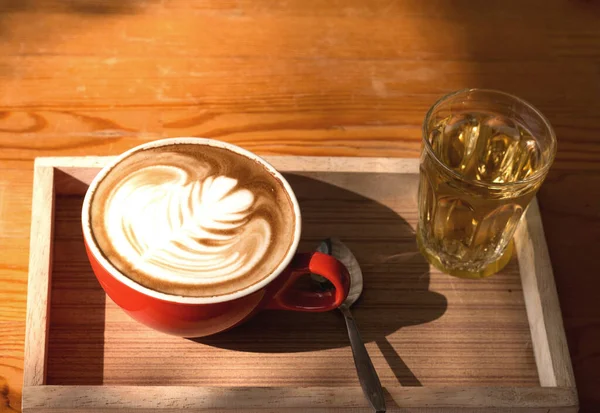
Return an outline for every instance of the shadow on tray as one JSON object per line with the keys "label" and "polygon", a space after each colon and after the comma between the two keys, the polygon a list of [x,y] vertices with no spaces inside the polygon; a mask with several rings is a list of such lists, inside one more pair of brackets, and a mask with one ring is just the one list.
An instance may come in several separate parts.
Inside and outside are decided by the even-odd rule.
{"label": "shadow on tray", "polygon": [[[285,174],[297,195],[303,216],[303,231],[300,251],[314,250],[321,240],[330,236],[336,236],[343,240],[354,253],[363,270],[364,288],[362,296],[352,308],[364,342],[375,342],[402,386],[421,386],[420,382],[410,370],[386,337],[403,327],[430,322],[440,317],[448,306],[444,296],[429,290],[429,265],[417,250],[414,231],[408,223],[394,211],[371,198],[386,198],[393,203],[393,192],[388,186],[396,184],[393,174],[330,174],[331,180],[324,182],[319,176]],[[192,339],[197,342],[221,348],[258,353],[302,352],[350,346],[342,316],[338,312],[320,313],[309,313],[274,311],[264,311],[241,326],[215,336]],[[378,183],[370,186],[355,180],[365,180]],[[348,188],[368,188],[360,194]]]}
{"label": "shadow on tray", "polygon": [[73,225],[73,221],[79,222],[83,198],[79,196],[62,196],[56,198],[52,275],[50,326],[48,342],[47,384],[74,385],[96,385],[103,384],[104,376],[104,343],[106,295],[91,271],[86,255],[80,225]]}

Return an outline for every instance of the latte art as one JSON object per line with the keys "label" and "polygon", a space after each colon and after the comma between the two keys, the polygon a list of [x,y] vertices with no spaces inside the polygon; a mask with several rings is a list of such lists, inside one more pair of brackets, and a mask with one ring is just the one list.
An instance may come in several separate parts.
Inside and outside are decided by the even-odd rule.
{"label": "latte art", "polygon": [[[199,284],[211,283],[215,280],[234,279],[244,274],[261,260],[267,251],[271,236],[270,224],[263,219],[250,217],[254,197],[250,191],[238,188],[238,182],[234,179],[222,176],[208,176],[204,181],[192,180],[186,171],[172,166],[157,166],[142,169],[127,177],[113,192],[106,215],[108,237],[112,239],[116,249],[131,260],[133,265],[140,271],[160,275],[165,274],[169,280]],[[130,209],[129,205],[141,205],[140,209]]]}
{"label": "latte art", "polygon": [[114,168],[119,179],[106,179],[106,185],[98,187],[98,195],[104,199],[102,211],[92,211],[92,222],[102,228],[93,230],[101,248],[111,262],[134,280],[157,290],[174,294],[198,296],[221,294],[243,288],[265,277],[280,262],[287,251],[292,227],[286,221],[290,216],[290,199],[281,199],[285,193],[273,176],[257,164],[251,166],[251,160],[243,158],[242,166],[224,162],[216,147],[205,151],[192,156],[182,151],[158,152],[152,157],[144,156],[140,159],[134,155],[130,163],[124,162],[121,168]]}

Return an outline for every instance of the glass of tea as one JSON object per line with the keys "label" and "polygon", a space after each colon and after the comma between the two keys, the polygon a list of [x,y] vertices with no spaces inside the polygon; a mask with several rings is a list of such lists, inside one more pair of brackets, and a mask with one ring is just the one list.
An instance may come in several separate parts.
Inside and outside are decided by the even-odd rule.
{"label": "glass of tea", "polygon": [[555,134],[547,119],[533,106],[519,98],[499,91],[476,89],[468,89],[449,94],[433,105],[426,115],[423,125],[423,143],[420,161],[419,208],[417,239],[420,250],[432,265],[451,275],[469,278],[482,278],[501,270],[510,259],[513,247],[512,237],[524,212],[545,178],[555,156],[557,144]]}

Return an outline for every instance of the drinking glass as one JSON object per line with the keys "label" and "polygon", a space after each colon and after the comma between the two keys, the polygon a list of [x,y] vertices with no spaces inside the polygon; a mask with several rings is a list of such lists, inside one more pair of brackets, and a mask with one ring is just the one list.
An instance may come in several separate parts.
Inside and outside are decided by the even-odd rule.
{"label": "drinking glass", "polygon": [[451,275],[469,278],[480,278],[488,276],[502,269],[510,259],[513,247],[512,238],[521,218],[546,176],[556,154],[556,136],[547,119],[534,107],[520,98],[498,91],[478,89],[468,89],[449,94],[433,105],[424,119],[420,170],[417,240],[420,250],[432,265]]}

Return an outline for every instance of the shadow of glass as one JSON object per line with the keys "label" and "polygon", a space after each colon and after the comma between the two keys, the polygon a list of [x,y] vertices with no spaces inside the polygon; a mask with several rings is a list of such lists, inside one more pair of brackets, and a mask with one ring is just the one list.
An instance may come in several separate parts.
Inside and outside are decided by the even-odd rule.
{"label": "shadow of glass", "polygon": [[[303,228],[300,251],[314,250],[322,240],[330,236],[339,237],[353,251],[363,271],[364,287],[362,295],[352,308],[364,342],[376,342],[399,382],[407,386],[419,386],[420,382],[402,360],[399,354],[386,337],[403,327],[430,322],[438,318],[446,311],[447,303],[444,296],[429,290],[429,265],[417,251],[414,232],[410,225],[392,209],[368,197],[323,180],[318,174],[284,174],[293,188],[300,204]],[[278,311],[263,311],[243,325],[218,335],[194,339],[193,341],[221,348],[246,352],[271,353],[305,352],[349,346],[349,342],[343,318],[339,312],[309,313]],[[333,182],[361,185],[360,180],[384,187],[393,176],[378,174],[330,174]]]}

